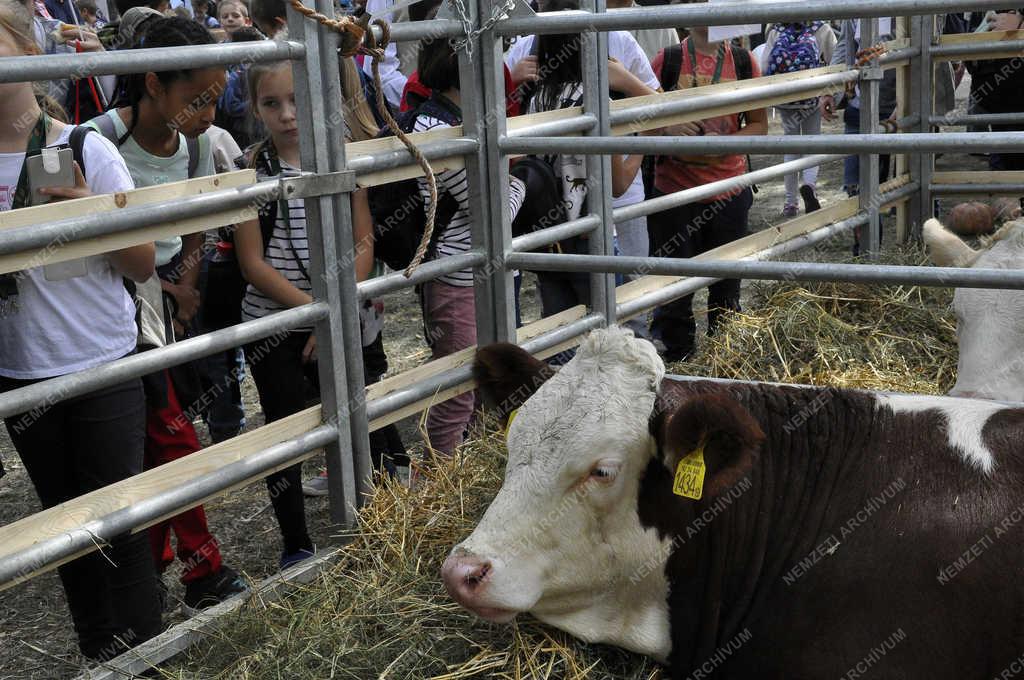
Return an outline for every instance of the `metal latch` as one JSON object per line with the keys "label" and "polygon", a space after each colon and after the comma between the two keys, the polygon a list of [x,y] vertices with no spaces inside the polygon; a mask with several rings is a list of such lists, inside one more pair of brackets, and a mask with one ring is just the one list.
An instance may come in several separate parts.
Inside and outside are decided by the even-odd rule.
{"label": "metal latch", "polygon": [[281,196],[285,200],[351,193],[357,189],[355,171],[342,171],[322,174],[304,173],[295,177],[284,177],[280,178]]}

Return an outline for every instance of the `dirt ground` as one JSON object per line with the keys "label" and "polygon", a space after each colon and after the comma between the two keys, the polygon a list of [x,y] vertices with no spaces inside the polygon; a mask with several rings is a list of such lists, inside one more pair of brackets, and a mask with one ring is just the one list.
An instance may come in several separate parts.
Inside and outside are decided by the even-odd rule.
{"label": "dirt ground", "polygon": [[[72,677],[80,670],[75,641],[62,589],[54,571],[0,593],[0,680],[16,678],[20,680]],[[281,540],[262,481],[206,504],[211,530],[220,543],[225,562],[255,581],[276,572]],[[419,307],[411,290],[388,296],[385,342],[393,374],[426,362],[430,357],[424,341]],[[0,454],[8,474],[0,480],[0,526],[40,510],[35,493],[5,431],[0,428]],[[781,179],[760,186],[750,217],[751,231],[764,229],[782,221],[783,184]],[[307,499],[307,515],[314,541],[322,546],[331,542],[331,533],[326,498]],[[845,197],[842,188],[842,162],[822,166],[817,191],[823,206]],[[816,253],[800,253],[797,258],[836,259],[848,257],[852,240],[847,234],[819,247]],[[527,273],[523,288],[522,303],[525,323],[539,318],[540,312],[534,277]],[[243,386],[248,429],[262,425],[262,419],[254,385],[248,378]],[[985,158],[958,154],[938,159],[938,168],[987,169]],[[170,587],[172,602],[165,616],[169,624],[183,620],[184,614],[175,600],[184,593],[174,573],[166,573],[163,578]],[[411,418],[399,424],[406,442],[414,446],[419,440],[417,420]],[[754,156],[754,168],[763,168],[783,161],[780,156]],[[893,242],[894,234],[891,217],[885,217],[884,244]],[[842,122],[824,124],[823,134],[842,134]],[[782,134],[779,119],[771,118],[771,133]],[[306,473],[315,474],[318,462],[314,460],[306,464]],[[705,304],[702,295],[697,295],[695,310]],[[198,425],[205,443],[205,427]]]}

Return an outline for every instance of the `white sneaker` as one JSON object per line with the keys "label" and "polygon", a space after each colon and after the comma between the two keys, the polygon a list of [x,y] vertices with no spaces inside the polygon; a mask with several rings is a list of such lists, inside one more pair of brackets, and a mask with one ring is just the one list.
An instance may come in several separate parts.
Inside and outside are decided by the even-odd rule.
{"label": "white sneaker", "polygon": [[302,486],[304,495],[315,497],[328,495],[328,477],[325,469],[318,475],[303,481]]}

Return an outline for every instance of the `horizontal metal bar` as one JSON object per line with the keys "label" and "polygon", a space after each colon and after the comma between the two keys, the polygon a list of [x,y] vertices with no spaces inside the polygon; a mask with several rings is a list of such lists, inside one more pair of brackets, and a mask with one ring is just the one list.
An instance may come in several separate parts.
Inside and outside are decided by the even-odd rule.
{"label": "horizontal metal bar", "polygon": [[598,272],[632,274],[638,271],[658,275],[797,281],[838,281],[892,285],[905,285],[1002,289],[1024,289],[1024,270],[1008,270],[823,263],[724,261],[667,258],[513,253],[507,258],[508,266],[534,271]]}
{"label": "horizontal metal bar", "polygon": [[94,53],[74,53],[0,58],[0,83],[81,78],[92,75],[123,74],[246,64],[290,59],[297,60],[305,57],[305,46],[298,42],[266,40],[254,42],[160,48],[128,49]]}
{"label": "horizontal metal bar", "polygon": [[616,224],[695,202],[709,200],[721,194],[751,186],[758,183],[776,178],[811,167],[841,160],[845,157],[841,155],[814,155],[775,165],[738,176],[646,200],[639,203],[614,209],[613,217]]}
{"label": "horizontal metal bar", "polygon": [[315,302],[308,305],[287,310],[178,342],[168,346],[133,355],[96,367],[39,382],[0,394],[0,418],[27,412],[161,370],[219,352],[276,335],[293,328],[309,326],[328,315],[327,303]]}
{"label": "horizontal metal bar", "polygon": [[279,180],[271,180],[247,186],[221,190],[109,211],[94,212],[50,222],[5,230],[0,243],[0,255],[13,254],[93,237],[128,232],[144,227],[205,216],[214,213],[256,206],[278,198],[280,189]]}
{"label": "horizontal metal bar", "polygon": [[990,152],[1024,151],[1024,132],[990,132],[984,133],[947,132],[933,133],[784,136],[638,136],[567,138],[559,137],[503,138],[500,142],[501,152],[509,154],[562,154],[577,153],[667,155],[683,154],[702,155],[735,154],[821,153],[838,154],[938,152],[962,151],[965,146],[972,145]]}
{"label": "horizontal metal bar", "polygon": [[[370,421],[383,417],[456,386],[472,380],[472,364],[466,364],[429,377],[369,402],[367,406],[367,416]],[[533,354],[537,353],[571,339],[603,325],[603,316],[599,314],[591,314],[582,318],[531,339],[523,343],[522,347]]]}
{"label": "horizontal metal bar", "polygon": [[9,584],[25,580],[44,567],[86,551],[91,551],[102,543],[197,503],[228,488],[259,477],[292,461],[298,460],[305,453],[325,446],[338,436],[337,429],[330,425],[322,425],[294,439],[272,446],[238,461],[212,471],[177,487],[137,501],[129,506],[87,522],[76,528],[35,544],[26,549],[0,559],[0,584]]}
{"label": "horizontal metal bar", "polygon": [[[868,213],[863,213],[784,241],[740,260],[764,260],[805,249],[869,222]],[[652,308],[693,293],[720,280],[716,278],[701,278],[690,277],[618,305],[617,314],[618,319],[627,319]],[[920,184],[913,182],[894,190],[883,194],[880,201],[881,206],[911,195],[918,191]]]}
{"label": "horizontal metal bar", "polygon": [[[402,148],[378,153],[354,156],[348,159],[347,169],[361,176],[371,173],[412,165],[417,162],[406,148]],[[477,153],[479,144],[476,140],[469,138],[458,138],[417,145],[421,153],[429,160],[469,155]]]}
{"label": "horizontal metal bar", "polygon": [[593,215],[588,215],[561,224],[516,237],[512,240],[511,247],[512,252],[525,252],[549,245],[565,239],[593,232],[601,225],[600,219]]}
{"label": "horizontal metal bar", "polygon": [[640,29],[804,21],[811,18],[842,19],[882,16],[903,16],[963,11],[968,7],[980,10],[1005,8],[1005,0],[972,0],[966,4],[952,0],[844,0],[841,4],[828,0],[812,0],[805,2],[696,4],[636,8],[593,15],[587,12],[575,11],[543,13],[536,16],[510,19],[500,22],[497,27],[497,33],[510,36],[595,31],[631,30]]}
{"label": "horizontal metal bar", "polygon": [[589,114],[583,114],[571,118],[547,122],[509,130],[507,136],[513,138],[548,136],[558,136],[570,134],[584,134],[593,129],[598,123],[596,116]]}
{"label": "horizontal metal bar", "polygon": [[931,192],[935,195],[979,195],[998,194],[1015,195],[1020,196],[1024,195],[1024,184],[1020,183],[1007,184],[991,183],[972,184],[968,183],[954,184],[933,184],[929,184]]}
{"label": "horizontal metal bar", "polygon": [[933,58],[950,57],[962,57],[991,52],[1000,52],[1007,51],[1024,52],[1024,39],[1013,40],[957,44],[941,45],[935,45],[930,48],[930,53]]}
{"label": "horizontal metal bar", "polygon": [[406,277],[403,272],[397,272],[358,283],[357,288],[360,300],[372,299],[390,293],[412,287],[421,283],[435,279],[441,276],[484,264],[486,260],[486,255],[478,250],[447,256],[422,263],[413,273],[410,277]]}
{"label": "horizontal metal bar", "polygon": [[[720,107],[744,104],[766,97],[792,96],[794,100],[799,99],[806,95],[835,91],[849,82],[856,82],[859,78],[859,71],[853,70],[818,75],[799,80],[782,83],[767,83],[738,90],[706,94],[682,99],[664,99],[655,103],[628,107],[610,111],[611,126],[615,126],[633,123],[647,123],[653,119],[684,114],[700,114]],[[751,104],[755,109],[758,104]]]}
{"label": "horizontal metal bar", "polygon": [[532,354],[536,354],[581,336],[595,329],[605,325],[605,320],[603,314],[592,313],[579,319],[526,341],[521,344],[522,348]]}
{"label": "horizontal metal bar", "polygon": [[[442,37],[453,38],[465,35],[463,26],[459,21],[447,19],[435,19],[419,21],[406,21],[389,24],[390,42],[412,42]],[[383,38],[383,32],[378,26],[372,25],[367,29],[373,33],[379,43]]]}
{"label": "horizontal metal bar", "polygon": [[940,116],[931,116],[929,120],[930,124],[946,126],[985,125],[1011,125],[1024,123],[1024,113],[976,114],[951,114]]}

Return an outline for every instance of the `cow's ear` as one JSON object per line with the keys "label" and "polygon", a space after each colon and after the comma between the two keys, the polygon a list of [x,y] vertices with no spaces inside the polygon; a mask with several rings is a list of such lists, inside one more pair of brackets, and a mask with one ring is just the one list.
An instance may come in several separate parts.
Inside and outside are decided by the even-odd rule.
{"label": "cow's ear", "polygon": [[505,420],[510,413],[520,407],[549,378],[554,374],[555,370],[546,363],[535,358],[517,345],[509,343],[495,343],[477,350],[473,366],[473,374],[485,407],[500,419]]}
{"label": "cow's ear", "polygon": [[737,484],[751,469],[759,454],[765,435],[759,424],[742,405],[723,391],[696,395],[663,414],[652,424],[661,459],[674,479],[673,490],[677,495],[694,499],[717,497]]}

